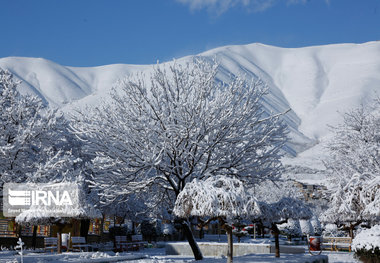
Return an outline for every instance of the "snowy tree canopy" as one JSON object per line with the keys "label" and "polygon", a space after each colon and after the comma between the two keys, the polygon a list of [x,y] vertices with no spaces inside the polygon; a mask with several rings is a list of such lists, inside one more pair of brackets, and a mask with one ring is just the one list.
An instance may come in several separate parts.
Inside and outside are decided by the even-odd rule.
{"label": "snowy tree canopy", "polygon": [[22,182],[26,181],[41,182],[61,180],[67,173],[66,169],[61,169],[69,158],[72,165],[76,158],[72,156],[70,149],[70,138],[64,117],[55,110],[51,110],[44,106],[41,100],[36,97],[31,96],[21,95],[17,90],[18,82],[14,80],[13,76],[10,72],[0,69],[0,123],[2,130],[0,141],[0,174],[2,182]]}
{"label": "snowy tree canopy", "polygon": [[364,221],[370,223],[379,222],[380,218],[380,101],[377,101],[372,108],[361,107],[344,114],[344,124],[334,128],[334,136],[330,143],[329,147],[331,155],[331,159],[327,163],[328,168],[332,171],[332,177],[336,180],[333,186],[330,190],[331,194],[331,200],[329,204],[330,208],[325,212],[321,218],[322,221],[340,224],[346,224],[357,225]]}
{"label": "snowy tree canopy", "polygon": [[279,230],[285,233],[287,236],[296,237],[302,236],[303,234],[299,220],[293,219],[290,218],[286,223],[278,225]]}
{"label": "snowy tree canopy", "polygon": [[201,180],[195,179],[187,184],[177,197],[173,213],[179,217],[186,218],[193,216],[208,218],[207,222],[216,219],[218,219],[222,226],[226,231],[228,241],[227,262],[232,262],[233,248],[233,242],[232,235],[233,231],[232,224],[235,218],[242,218],[251,216],[255,216],[259,212],[256,200],[248,195],[241,180],[223,175],[221,176],[211,176],[206,179]]}
{"label": "snowy tree canopy", "polygon": [[237,217],[242,217],[255,216],[255,213],[258,213],[256,201],[247,194],[242,181],[236,179],[223,176],[213,176],[215,177],[210,177],[205,180],[201,180],[195,179],[186,185],[177,198],[173,212],[176,215],[183,218],[187,218],[193,216],[215,218],[223,218],[230,221]]}
{"label": "snowy tree canopy", "polygon": [[[0,184],[9,182],[18,183],[50,183],[69,182],[76,183],[82,186],[81,207],[67,213],[77,217],[84,218],[99,213],[89,201],[94,196],[89,193],[84,183],[85,179],[82,173],[83,162],[80,158],[80,146],[73,135],[69,132],[67,122],[62,114],[45,106],[39,98],[33,96],[20,94],[17,89],[19,84],[10,72],[0,69],[0,124],[3,130],[0,136]],[[45,212],[39,207],[33,207],[18,216],[17,221],[21,223],[53,222],[61,219]]]}
{"label": "snowy tree canopy", "polygon": [[282,199],[275,203],[271,204],[272,208],[276,211],[277,217],[282,218],[303,219],[309,219],[313,216],[312,212],[308,206],[302,201],[301,200],[287,197],[282,198]]}
{"label": "snowy tree canopy", "polygon": [[369,251],[374,254],[375,250],[379,251],[380,249],[380,225],[375,225],[369,229],[362,230],[353,240],[352,243],[352,247],[354,251],[365,250]]}
{"label": "snowy tree canopy", "polygon": [[299,220],[300,225],[302,234],[306,236],[307,235],[313,235],[315,234],[314,229],[311,223],[311,220],[306,220],[300,219],[302,220]]}
{"label": "snowy tree canopy", "polygon": [[315,214],[311,219],[310,222],[313,228],[314,235],[321,235],[322,233],[322,227],[318,218]]}
{"label": "snowy tree canopy", "polygon": [[328,147],[330,151],[330,158],[326,165],[334,172],[335,176],[339,176],[340,179],[345,181],[349,180],[351,176],[358,173],[360,174],[367,173],[378,174],[380,170],[380,164],[379,160],[380,156],[380,101],[377,101],[373,106],[369,107],[362,106],[348,112],[343,115],[344,123],[333,128],[334,136],[329,142]]}
{"label": "snowy tree canopy", "polygon": [[276,181],[269,181],[261,182],[256,185],[248,190],[251,194],[255,196],[258,200],[267,203],[274,203],[280,200],[284,197],[287,197],[297,199],[301,199],[304,197],[302,192],[300,190],[295,184],[293,180],[280,180]]}
{"label": "snowy tree canopy", "polygon": [[302,201],[298,199],[287,197],[282,197],[279,201],[272,203],[259,202],[259,212],[260,210],[259,216],[253,219],[260,220],[265,226],[269,227],[274,224],[285,222],[289,219],[310,219],[313,215],[311,209]]}
{"label": "snowy tree canopy", "polygon": [[[75,194],[74,198],[79,201],[70,206],[63,205],[59,207],[59,213],[65,214],[65,217],[57,216],[57,211],[53,210],[45,205],[43,204],[31,205],[29,209],[24,211],[18,215],[15,219],[16,222],[23,225],[36,225],[40,224],[45,225],[50,225],[55,224],[60,221],[61,223],[69,221],[73,218],[81,219],[98,218],[102,218],[100,211],[88,202],[88,194],[85,190],[86,188],[83,184],[84,180],[79,177],[75,180],[73,177],[70,182],[73,186],[73,188],[78,190]],[[63,185],[59,183],[55,185],[55,189],[59,189]],[[31,187],[34,185],[30,183]]]}
{"label": "snowy tree canopy", "polygon": [[[268,203],[262,201],[258,203],[259,212],[257,217],[252,217],[252,220],[260,222],[263,226],[269,228],[274,233],[275,241],[275,256],[280,257],[279,235],[280,233],[279,225],[284,224],[289,231],[293,230],[301,232],[299,226],[298,219],[310,219],[313,215],[311,210],[304,202],[299,199],[288,197],[284,197],[276,202]],[[297,222],[298,225],[291,224]]]}
{"label": "snowy tree canopy", "polygon": [[379,220],[380,216],[380,176],[376,175],[376,176],[369,174],[357,174],[359,173],[353,175],[349,181],[345,184],[340,185],[337,192],[333,193],[332,195],[329,209],[322,214],[321,219],[322,221],[340,224],[354,223],[363,221],[370,222],[375,222]]}
{"label": "snowy tree canopy", "polygon": [[94,172],[93,185],[106,200],[112,201],[116,195],[124,195],[144,189],[152,184],[156,185],[157,196],[155,201],[160,202],[158,193],[163,193],[172,198],[173,202],[188,182],[196,178],[202,179],[213,175],[224,175],[238,178],[247,184],[251,184],[260,180],[277,178],[281,170],[280,150],[286,140],[286,128],[280,120],[280,115],[266,116],[261,108],[261,101],[266,93],[265,85],[259,81],[249,83],[238,77],[232,78],[230,83],[223,83],[217,80],[218,65],[199,58],[193,62],[183,65],[176,62],[155,67],[150,78],[140,75],[130,76],[119,82],[113,93],[111,102],[95,109],[89,114],[78,114],[73,120],[72,127],[79,138],[86,142],[88,153],[94,156],[91,168]]}

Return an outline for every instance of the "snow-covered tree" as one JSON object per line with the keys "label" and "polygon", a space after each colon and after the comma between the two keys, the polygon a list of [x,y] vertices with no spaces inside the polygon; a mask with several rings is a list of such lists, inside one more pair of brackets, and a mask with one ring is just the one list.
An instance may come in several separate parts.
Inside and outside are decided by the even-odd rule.
{"label": "snow-covered tree", "polygon": [[344,231],[339,230],[337,225],[332,223],[328,223],[323,226],[323,228],[322,235],[324,236],[341,237],[345,236],[346,235]]}
{"label": "snow-covered tree", "polygon": [[248,231],[245,228],[245,226],[248,224],[243,221],[246,221],[240,218],[236,218],[236,219],[233,223],[233,235],[237,237],[238,239],[238,243],[240,243],[242,237],[246,236],[248,235]]}
{"label": "snow-covered tree", "polygon": [[58,174],[56,170],[70,156],[68,141],[68,133],[65,118],[55,110],[51,110],[44,106],[41,100],[36,97],[20,94],[17,89],[19,82],[15,80],[10,72],[0,69],[0,126],[2,130],[0,137],[0,179],[2,183],[7,182],[23,182],[27,181],[42,182],[46,182],[47,176],[52,182]]}
{"label": "snow-covered tree", "polygon": [[311,218],[310,222],[313,228],[314,235],[320,236],[322,233],[322,227],[320,222],[317,216],[315,215]]}
{"label": "snow-covered tree", "polygon": [[306,220],[300,219],[302,220],[299,220],[300,225],[302,234],[304,236],[313,235],[315,234],[313,226],[311,223],[311,220]]}
{"label": "snow-covered tree", "polygon": [[313,215],[313,213],[308,205],[303,202],[303,195],[299,188],[294,183],[292,180],[278,180],[280,181],[269,182],[263,182],[250,189],[250,193],[256,197],[259,201],[260,212],[258,217],[251,219],[255,222],[271,230],[275,237],[276,253],[276,257],[280,257],[279,244],[279,239],[280,229],[288,232],[289,236],[301,235],[301,229],[298,220],[309,220]]}
{"label": "snow-covered tree", "polygon": [[352,237],[353,231],[356,226],[364,222],[368,224],[374,224],[380,220],[380,101],[377,101],[372,107],[368,108],[362,106],[345,114],[343,124],[334,128],[334,135],[332,139],[329,143],[330,159],[326,163],[328,168],[332,171],[333,185],[329,190],[331,194],[330,207],[321,217],[322,221],[336,224],[342,229],[349,230]]}
{"label": "snow-covered tree", "polygon": [[328,143],[328,148],[330,151],[330,156],[329,160],[326,160],[327,166],[333,171],[335,176],[341,180],[348,181],[352,175],[359,173],[360,174],[366,173],[373,174],[378,174],[380,167],[379,157],[380,153],[380,100],[369,106],[362,106],[356,109],[349,111],[343,115],[343,123],[333,128],[334,136]]}
{"label": "snow-covered tree", "polygon": [[[29,95],[21,95],[17,89],[20,82],[16,81],[10,72],[0,69],[0,126],[2,130],[0,137],[0,186],[7,182],[20,183],[20,182],[41,183],[75,182],[83,186],[82,190],[86,193],[82,199],[90,201],[90,196],[84,183],[85,178],[82,175],[83,162],[80,158],[80,145],[74,136],[69,132],[67,122],[63,115],[53,109],[49,109],[39,98]],[[52,215],[47,215],[45,219],[37,208],[34,215],[32,209],[26,213],[19,222],[30,224],[35,224],[38,222],[34,219],[59,222],[62,218],[52,218]],[[89,211],[93,208],[90,203],[84,201],[82,214],[82,218],[89,214]],[[41,216],[33,217],[37,214]]]}
{"label": "snow-covered tree", "polygon": [[300,223],[300,221],[295,219],[289,218],[286,223],[282,224],[281,224],[277,226],[280,231],[281,232],[282,232],[287,236],[290,241],[292,237],[299,237],[303,235]]}
{"label": "snow-covered tree", "polygon": [[364,222],[371,224],[379,221],[380,215],[380,175],[364,174],[357,174],[352,175],[348,182],[342,182],[336,187],[336,191],[331,196],[330,206],[321,217],[321,221],[328,223],[336,223],[341,229],[349,231],[351,237],[353,237],[353,232],[356,226]]}
{"label": "snow-covered tree", "polygon": [[213,176],[215,177],[210,177],[205,180],[200,180],[194,179],[192,182],[188,183],[178,196],[173,212],[176,215],[183,218],[188,218],[191,216],[195,216],[203,218],[208,218],[207,222],[218,219],[222,226],[227,232],[228,243],[227,262],[232,262],[233,250],[233,238],[232,240],[233,229],[232,225],[235,219],[253,216],[256,216],[259,211],[255,199],[251,198],[246,191],[242,181],[236,179],[223,176]]}
{"label": "snow-covered tree", "polygon": [[235,77],[228,83],[223,83],[217,80],[218,65],[197,57],[192,63],[183,64],[173,63],[155,67],[150,79],[141,75],[128,77],[117,84],[117,88],[112,94],[111,103],[95,108],[92,112],[75,116],[72,125],[77,135],[86,142],[88,153],[93,155],[94,172],[93,185],[105,199],[146,189],[153,185],[157,186],[149,193],[156,196],[155,201],[159,203],[171,201],[172,207],[176,199],[187,183],[195,178],[204,179],[210,176],[223,175],[238,178],[248,185],[253,184],[261,180],[277,178],[281,170],[280,151],[286,139],[286,128],[279,118],[281,114],[269,116],[262,111],[261,101],[266,93],[265,85],[261,81],[246,82],[243,78]]}
{"label": "snow-covered tree", "polygon": [[274,234],[275,240],[276,257],[280,257],[279,237],[280,231],[278,225],[285,224],[291,219],[295,220],[300,219],[308,219],[312,218],[313,214],[309,207],[301,200],[288,197],[284,197],[276,202],[272,203],[258,202],[259,211],[258,216],[251,218],[255,221],[260,221],[265,227],[269,228]]}
{"label": "snow-covered tree", "polygon": [[12,74],[8,71],[0,69],[0,125],[2,129],[0,136],[0,183],[9,182],[53,183],[63,181],[75,181],[79,178],[83,164],[80,151],[80,144],[72,133],[69,131],[67,122],[63,115],[56,110],[48,108],[39,98],[29,95],[23,95],[18,92],[17,88],[20,83],[14,79]]}

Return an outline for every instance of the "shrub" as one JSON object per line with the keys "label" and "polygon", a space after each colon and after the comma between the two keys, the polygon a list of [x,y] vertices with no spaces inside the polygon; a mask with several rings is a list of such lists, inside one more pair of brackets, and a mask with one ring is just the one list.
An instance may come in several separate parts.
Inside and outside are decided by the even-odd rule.
{"label": "shrub", "polygon": [[354,239],[352,243],[352,247],[355,252],[356,257],[358,257],[362,262],[367,263],[380,263],[380,225],[376,225],[371,228],[361,231]]}

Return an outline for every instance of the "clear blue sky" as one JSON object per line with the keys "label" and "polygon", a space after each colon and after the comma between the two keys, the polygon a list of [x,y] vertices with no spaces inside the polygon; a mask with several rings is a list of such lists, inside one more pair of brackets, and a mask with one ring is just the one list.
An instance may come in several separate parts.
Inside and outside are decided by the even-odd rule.
{"label": "clear blue sky", "polygon": [[376,40],[380,40],[380,0],[0,0],[0,57],[14,56],[43,57],[64,65],[75,66],[93,66],[116,63],[143,64],[155,63],[157,60],[164,61],[190,54],[195,54],[219,46],[235,44],[245,44],[257,42],[284,47],[296,47],[337,43],[359,43]]}

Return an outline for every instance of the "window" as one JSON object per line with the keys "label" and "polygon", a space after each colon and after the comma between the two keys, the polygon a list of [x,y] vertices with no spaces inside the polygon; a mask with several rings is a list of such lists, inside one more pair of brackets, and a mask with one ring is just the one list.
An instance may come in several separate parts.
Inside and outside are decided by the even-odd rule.
{"label": "window", "polygon": [[94,219],[90,221],[89,229],[88,234],[96,235],[100,235],[100,231],[101,221],[100,219]]}

